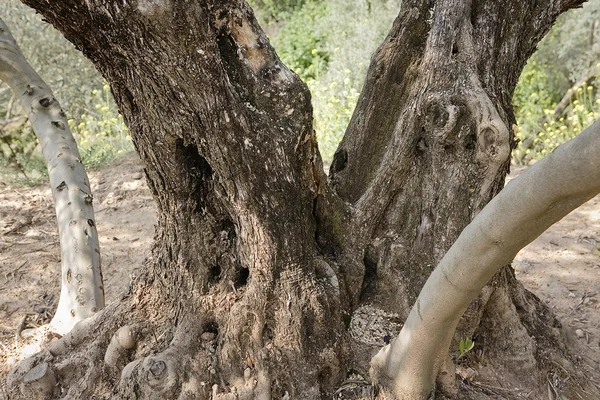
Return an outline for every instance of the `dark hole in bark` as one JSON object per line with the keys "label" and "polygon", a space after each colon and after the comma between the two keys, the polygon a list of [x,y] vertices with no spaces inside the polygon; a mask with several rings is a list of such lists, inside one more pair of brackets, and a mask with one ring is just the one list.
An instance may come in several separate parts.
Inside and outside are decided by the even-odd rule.
{"label": "dark hole in bark", "polygon": [[339,149],[335,152],[334,157],[330,168],[330,172],[334,174],[343,170],[346,168],[348,160],[348,154],[346,150],[344,149]]}
{"label": "dark hole in bark", "polygon": [[320,371],[318,375],[318,379],[319,383],[323,386],[328,386],[327,384],[332,378],[332,372],[330,367],[325,367]]}
{"label": "dark hole in bark", "polygon": [[454,55],[459,53],[459,51],[458,47],[456,43],[454,43],[452,47],[452,54]]}
{"label": "dark hole in bark", "polygon": [[517,312],[517,313],[521,315],[522,314],[526,311],[522,306],[523,305],[516,302],[515,303],[515,309]]}
{"label": "dark hole in bark", "polygon": [[213,284],[218,283],[221,275],[221,268],[219,265],[215,265],[211,267],[210,266],[208,273],[208,278],[209,284]]}
{"label": "dark hole in bark", "polygon": [[234,287],[237,289],[242,287],[246,285],[249,277],[250,276],[250,272],[248,268],[242,267],[236,273],[234,284]]}
{"label": "dark hole in bark", "polygon": [[229,15],[229,11],[227,10],[220,10],[219,12],[218,19],[223,20],[221,19],[225,19]]}
{"label": "dark hole in bark", "polygon": [[218,335],[219,331],[218,330],[218,324],[213,320],[208,320],[203,323],[202,328],[202,332],[209,332]]}
{"label": "dark hole in bark", "polygon": [[131,91],[128,89],[124,87],[120,87],[120,89],[124,92],[122,92],[126,98],[128,102],[132,105],[134,104],[134,97]]}
{"label": "dark hole in bark", "polygon": [[65,130],[66,129],[65,124],[61,121],[51,121],[51,124],[57,128],[61,130]]}
{"label": "dark hole in bark", "polygon": [[43,107],[47,107],[52,103],[53,99],[49,98],[43,98],[39,100],[39,104]]}
{"label": "dark hole in bark", "polygon": [[217,42],[219,49],[220,54],[224,62],[226,67],[225,69],[227,73],[232,75],[232,81],[238,81],[244,77],[240,76],[238,68],[240,67],[240,62],[238,54],[238,48],[236,44],[230,35],[225,34],[217,37]]}
{"label": "dark hole in bark", "polygon": [[444,152],[447,153],[453,153],[455,148],[454,147],[453,145],[447,144],[445,145],[444,146]]}
{"label": "dark hole in bark", "polygon": [[351,315],[347,313],[343,313],[342,316],[342,320],[344,324],[345,330],[348,331],[350,327],[351,321]]}
{"label": "dark hole in bark", "polygon": [[446,126],[449,116],[448,112],[444,106],[444,105],[437,101],[428,105],[426,112],[427,113],[426,120],[427,125],[432,129],[440,129]]}
{"label": "dark hole in bark", "polygon": [[364,276],[359,297],[360,302],[361,301],[365,300],[366,296],[372,291],[372,287],[375,283],[377,275],[377,262],[369,256],[369,251],[367,251],[363,261],[365,268]]}
{"label": "dark hole in bark", "polygon": [[475,147],[475,145],[473,141],[468,141],[465,146],[465,148],[469,150],[473,150]]}
{"label": "dark hole in bark", "polygon": [[495,133],[491,128],[487,128],[482,132],[483,142],[483,149],[481,150],[488,152],[494,152],[495,137],[496,137]]}
{"label": "dark hole in bark", "polygon": [[261,77],[266,80],[271,80],[281,71],[281,67],[278,65],[267,65],[267,66],[263,68],[260,72]]}
{"label": "dark hole in bark", "polygon": [[267,340],[272,340],[274,335],[271,329],[268,324],[264,324],[263,331],[263,339]]}
{"label": "dark hole in bark", "polygon": [[182,182],[183,195],[195,201],[194,212],[201,212],[206,206],[206,198],[212,192],[213,178],[213,170],[204,157],[199,154],[196,146],[192,144],[186,145],[182,139],[178,139],[176,143],[177,157],[178,164],[181,168],[182,174],[180,175]]}

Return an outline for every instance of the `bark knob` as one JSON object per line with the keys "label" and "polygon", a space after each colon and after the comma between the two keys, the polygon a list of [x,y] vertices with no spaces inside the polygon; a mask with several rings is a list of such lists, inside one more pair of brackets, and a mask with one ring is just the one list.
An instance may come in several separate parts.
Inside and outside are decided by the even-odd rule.
{"label": "bark knob", "polygon": [[34,367],[25,374],[22,379],[22,383],[20,389],[22,394],[28,398],[38,398],[41,393],[45,398],[52,395],[56,386],[56,378],[54,373],[47,363],[44,362]]}

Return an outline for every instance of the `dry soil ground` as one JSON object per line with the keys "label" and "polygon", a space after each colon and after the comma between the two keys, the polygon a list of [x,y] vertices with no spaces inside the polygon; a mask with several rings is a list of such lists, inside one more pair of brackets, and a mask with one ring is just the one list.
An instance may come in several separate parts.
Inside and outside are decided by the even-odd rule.
{"label": "dry soil ground", "polygon": [[[39,350],[33,341],[16,337],[17,330],[47,323],[57,303],[59,295],[60,250],[50,190],[45,186],[29,187],[8,182],[0,175],[0,380],[19,359]],[[600,386],[600,288],[600,197],[596,197],[551,228],[518,255],[513,265],[519,279],[554,310],[563,325],[569,327],[574,340],[579,343],[578,354],[585,361],[588,378]],[[107,302],[116,301],[142,267],[151,247],[156,209],[146,184],[137,156],[130,154],[113,164],[89,173],[95,198],[97,222],[102,253]],[[32,331],[25,329],[24,335]]]}

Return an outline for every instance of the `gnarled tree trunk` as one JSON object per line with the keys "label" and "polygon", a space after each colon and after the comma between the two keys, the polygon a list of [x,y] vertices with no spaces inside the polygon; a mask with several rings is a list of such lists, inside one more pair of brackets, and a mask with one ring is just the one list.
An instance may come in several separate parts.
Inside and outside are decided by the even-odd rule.
{"label": "gnarled tree trunk", "polygon": [[[406,318],[425,280],[465,226],[502,187],[513,142],[511,96],[522,67],[558,15],[581,0],[550,0],[545,2],[420,0],[405,0],[389,35],[374,55],[359,103],[332,165],[329,179],[324,175],[314,133],[309,91],[299,78],[280,62],[248,6],[239,0],[98,2],[26,0],[92,60],[110,84],[142,160],[159,209],[155,246],[145,272],[122,302],[109,307],[12,373],[13,395],[36,379],[24,379],[35,365],[52,365],[56,386],[46,385],[75,399],[113,394],[120,398],[173,398],[306,399],[329,398],[350,370],[366,373],[370,359]],[[522,387],[535,391],[546,386],[541,343],[562,341],[557,323],[534,296],[523,290],[507,267],[470,306],[455,337],[476,337],[485,344],[487,364],[511,381],[511,369],[517,364]],[[105,367],[75,368],[90,359],[104,359]]]}

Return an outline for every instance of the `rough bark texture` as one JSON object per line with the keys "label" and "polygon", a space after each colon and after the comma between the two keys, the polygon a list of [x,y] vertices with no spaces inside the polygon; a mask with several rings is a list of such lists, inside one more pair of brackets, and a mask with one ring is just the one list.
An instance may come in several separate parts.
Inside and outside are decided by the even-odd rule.
{"label": "rough bark texture", "polygon": [[[465,226],[502,187],[509,167],[510,148],[514,145],[513,126],[516,122],[512,111],[511,98],[521,70],[537,44],[560,13],[582,2],[448,1],[405,1],[388,37],[373,56],[366,82],[350,125],[332,163],[330,177],[334,190],[344,200],[356,205],[361,242],[357,247],[364,250],[365,279],[360,294],[360,300],[376,306],[405,320],[427,278]],[[548,343],[548,333],[559,324],[552,319],[533,318],[527,310],[536,309],[537,315],[551,315],[515,281],[512,271],[508,268],[496,276],[467,310],[458,327],[453,348],[458,348],[456,340],[474,337],[485,349],[498,348],[497,358],[485,357],[495,368],[516,381],[530,386],[543,381],[536,358],[542,359],[539,343]],[[553,346],[562,339],[553,336]],[[493,316],[494,321],[481,320]]]}
{"label": "rough bark texture", "polygon": [[[126,2],[23,0],[36,9],[92,60],[110,84],[142,160],[159,209],[156,242],[147,270],[120,304],[111,306],[36,357],[22,364],[11,376],[13,389],[34,366],[52,362],[59,389],[70,398],[115,395],[119,398],[329,399],[349,371],[367,372],[370,358],[384,343],[384,336],[397,334],[427,276],[466,225],[503,184],[508,165],[514,119],[509,102],[523,64],[559,14],[582,1],[405,1],[388,37],[374,55],[358,107],[332,165],[329,181],[324,175],[313,129],[309,92],[298,77],[281,64],[245,2],[233,0],[192,1],[142,0]],[[519,286],[508,268],[473,303],[459,329],[458,337],[477,335],[489,351],[486,359],[491,368],[506,374],[515,363],[528,362],[522,386],[535,391],[546,385],[536,343],[561,339],[547,330],[558,325],[552,317],[540,318],[541,304]],[[105,360],[104,367],[82,369],[88,358]],[[503,337],[498,326],[512,330]]]}
{"label": "rough bark texture", "polygon": [[57,216],[61,248],[61,293],[56,312],[50,324],[50,329],[62,335],[70,331],[76,323],[91,316],[105,305],[100,258],[100,252],[92,202],[93,197],[86,172],[81,161],[76,142],[68,126],[66,116],[48,86],[26,60],[4,22],[0,18],[0,79],[7,83],[15,93],[27,114],[34,132],[40,143],[45,158]]}

